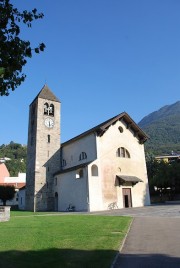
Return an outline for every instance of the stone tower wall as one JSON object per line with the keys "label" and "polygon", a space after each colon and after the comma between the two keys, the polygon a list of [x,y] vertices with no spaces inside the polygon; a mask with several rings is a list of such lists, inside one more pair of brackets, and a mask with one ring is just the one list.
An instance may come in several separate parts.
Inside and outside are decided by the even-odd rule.
{"label": "stone tower wall", "polygon": [[[27,209],[34,211],[45,211],[54,210],[54,182],[53,175],[60,167],[60,103],[58,102],[42,98],[37,98],[30,106],[29,126],[28,137],[28,149],[27,178],[27,182],[26,199]],[[54,106],[54,116],[44,115],[44,103],[53,104]],[[46,117],[54,119],[54,128],[48,128],[45,124]],[[34,108],[35,112],[32,112]]]}

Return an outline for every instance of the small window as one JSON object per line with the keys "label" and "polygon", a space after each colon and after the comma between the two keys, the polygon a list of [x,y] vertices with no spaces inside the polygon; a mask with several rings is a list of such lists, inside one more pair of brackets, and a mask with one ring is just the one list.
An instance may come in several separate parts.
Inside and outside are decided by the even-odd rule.
{"label": "small window", "polygon": [[84,178],[83,177],[84,173],[83,175],[83,169],[81,169],[77,171],[76,174],[76,179]]}
{"label": "small window", "polygon": [[50,104],[49,109],[49,114],[50,116],[54,116],[54,105],[52,104]]}
{"label": "small window", "polygon": [[98,167],[96,165],[92,165],[91,170],[91,175],[94,176],[98,176]]}
{"label": "small window", "polygon": [[64,159],[62,159],[61,165],[62,167],[66,166],[66,160]]}
{"label": "small window", "polygon": [[120,125],[118,128],[120,133],[123,133],[123,129]]}
{"label": "small window", "polygon": [[57,177],[55,177],[54,182],[55,186],[57,186]]}
{"label": "small window", "polygon": [[50,143],[50,135],[47,135],[48,139],[48,143]]}
{"label": "small window", "polygon": [[126,158],[130,158],[130,154],[129,154],[128,150],[123,147],[121,147],[117,149],[116,154],[117,157]]}
{"label": "small window", "polygon": [[85,152],[82,152],[79,157],[79,161],[86,159],[87,159],[87,156]]}
{"label": "small window", "polygon": [[31,146],[33,146],[34,140],[32,135],[31,140]]}
{"label": "small window", "polygon": [[49,113],[49,107],[48,103],[45,103],[44,106],[44,115],[48,115]]}
{"label": "small window", "polygon": [[52,104],[48,105],[50,104],[46,103],[44,105],[44,115],[54,116],[54,105]]}

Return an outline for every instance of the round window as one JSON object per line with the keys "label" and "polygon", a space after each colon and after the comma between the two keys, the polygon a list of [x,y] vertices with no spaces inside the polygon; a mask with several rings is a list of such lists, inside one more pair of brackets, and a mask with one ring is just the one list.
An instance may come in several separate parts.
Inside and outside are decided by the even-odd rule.
{"label": "round window", "polygon": [[120,125],[119,128],[118,128],[121,134],[122,132],[123,134],[123,129]]}

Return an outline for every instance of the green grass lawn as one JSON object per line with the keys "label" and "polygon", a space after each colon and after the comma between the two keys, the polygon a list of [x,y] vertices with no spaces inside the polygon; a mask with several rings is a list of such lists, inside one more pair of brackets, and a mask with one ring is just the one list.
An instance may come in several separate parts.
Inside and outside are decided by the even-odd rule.
{"label": "green grass lawn", "polygon": [[5,268],[47,268],[71,267],[86,268],[94,268],[98,267],[105,268],[109,268],[117,252],[128,229],[131,219],[130,217],[97,216],[91,215],[56,215],[50,216],[40,213],[34,214],[30,212],[11,212],[11,218],[9,222],[0,222],[0,267]]}

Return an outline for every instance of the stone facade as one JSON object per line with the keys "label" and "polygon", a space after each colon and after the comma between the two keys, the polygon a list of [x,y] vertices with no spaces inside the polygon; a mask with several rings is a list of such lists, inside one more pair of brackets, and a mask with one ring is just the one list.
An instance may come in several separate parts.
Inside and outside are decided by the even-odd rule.
{"label": "stone facade", "polygon": [[[26,192],[26,209],[33,211],[45,211],[54,210],[54,202],[53,179],[53,175],[57,170],[59,168],[60,158],[60,103],[58,99],[52,93],[47,86],[44,86],[42,90],[31,104],[29,111],[29,125],[28,134],[27,169]],[[51,107],[53,111],[51,114],[47,108],[47,107]],[[53,120],[52,126],[50,123],[52,122],[49,120]]]}
{"label": "stone facade", "polygon": [[0,222],[7,221],[11,220],[10,219],[10,206],[0,206]]}

